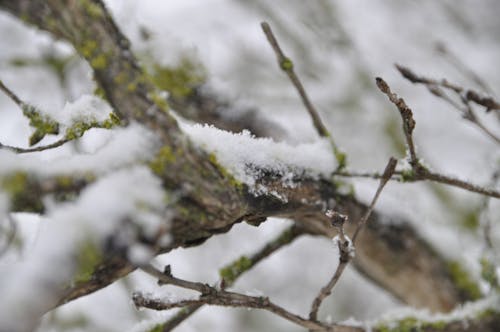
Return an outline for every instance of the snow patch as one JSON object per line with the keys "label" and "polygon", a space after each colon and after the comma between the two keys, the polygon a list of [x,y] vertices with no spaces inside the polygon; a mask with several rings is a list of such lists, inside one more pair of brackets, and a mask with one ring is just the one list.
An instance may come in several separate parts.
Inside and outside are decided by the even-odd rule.
{"label": "snow patch", "polygon": [[40,111],[57,121],[61,125],[63,130],[70,127],[76,123],[81,122],[85,123],[100,122],[107,120],[112,112],[112,110],[108,103],[102,99],[94,95],[83,95],[73,102],[66,102],[65,106],[61,109],[45,110]]}
{"label": "snow patch", "polygon": [[[190,137],[193,142],[210,153],[214,153],[218,161],[232,173],[236,179],[252,187],[255,186],[255,180],[260,175],[258,169],[265,169],[277,173],[282,177],[284,184],[293,187],[292,171],[305,171],[309,176],[316,177],[321,175],[326,176],[335,170],[336,164],[332,151],[330,143],[327,139],[320,139],[311,143],[302,143],[294,146],[283,142],[276,142],[269,138],[257,138],[245,130],[240,133],[232,133],[210,125],[190,124],[180,122],[182,130]],[[258,187],[255,193],[259,194],[263,193],[262,188]]]}

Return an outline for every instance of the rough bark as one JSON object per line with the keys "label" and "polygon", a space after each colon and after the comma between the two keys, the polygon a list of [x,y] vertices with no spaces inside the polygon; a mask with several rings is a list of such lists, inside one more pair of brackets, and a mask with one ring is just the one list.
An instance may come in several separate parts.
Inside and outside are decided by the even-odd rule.
{"label": "rough bark", "polygon": [[[14,1],[0,0],[0,8],[72,44],[76,50],[91,66],[97,82],[116,113],[125,124],[131,121],[140,122],[157,134],[161,141],[157,156],[151,163],[152,169],[162,180],[166,190],[185,188],[185,195],[172,207],[176,214],[170,225],[174,241],[169,247],[157,248],[158,253],[168,251],[175,247],[198,245],[214,234],[228,231],[234,224],[244,220],[257,223],[270,216],[286,217],[295,220],[310,233],[330,237],[334,236],[336,232],[324,215],[325,208],[332,208],[350,216],[350,220],[357,220],[366,208],[353,197],[338,193],[333,179],[312,179],[300,174],[295,175],[296,188],[284,187],[279,175],[264,169],[259,173],[263,175],[258,181],[288,199],[286,203],[271,195],[254,196],[245,185],[239,183],[213,158],[193,146],[180,130],[157,89],[140,67],[131,51],[128,40],[122,35],[101,1],[81,0],[22,0]],[[463,292],[448,272],[446,261],[440,256],[406,223],[397,226],[382,222],[384,215],[375,212],[358,243],[356,267],[371,279],[408,304],[437,311],[448,310],[471,297]],[[120,256],[110,255],[96,270],[92,279],[67,288],[61,296],[59,303],[63,303],[98,290],[130,272],[134,268]],[[84,188],[82,182],[77,190]],[[44,210],[38,205],[38,211]]]}

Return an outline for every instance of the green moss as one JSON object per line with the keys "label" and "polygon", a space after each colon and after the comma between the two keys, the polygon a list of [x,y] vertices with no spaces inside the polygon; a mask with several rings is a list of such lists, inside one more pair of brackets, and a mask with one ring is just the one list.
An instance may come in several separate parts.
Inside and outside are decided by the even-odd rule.
{"label": "green moss", "polygon": [[431,322],[423,322],[414,317],[408,317],[401,320],[395,322],[385,323],[380,324],[376,326],[374,330],[378,332],[421,332],[429,330],[440,330],[444,329],[447,325],[447,323],[443,321]]}
{"label": "green moss", "polygon": [[94,271],[98,264],[102,262],[103,258],[101,250],[97,246],[97,245],[90,240],[85,240],[79,247],[77,251],[76,257],[77,271],[73,280],[77,283],[81,283],[90,281]]}
{"label": "green moss", "polygon": [[236,279],[240,275],[247,270],[252,267],[252,260],[245,256],[241,256],[238,260],[219,270],[219,274],[222,279],[228,284],[232,284]]}
{"label": "green moss", "polygon": [[164,324],[162,323],[156,325],[155,326],[148,330],[148,332],[162,332],[164,328]]}
{"label": "green moss", "polygon": [[70,140],[73,140],[78,138],[82,136],[85,132],[91,128],[95,127],[99,127],[99,124],[96,122],[87,123],[85,122],[77,122],[70,127],[66,129],[65,137]]}
{"label": "green moss", "polygon": [[280,68],[285,71],[288,71],[293,69],[293,64],[292,60],[288,58],[284,58],[280,63]]}
{"label": "green moss", "polygon": [[465,211],[459,215],[463,218],[461,218],[460,223],[463,227],[470,230],[477,230],[480,224],[479,217],[479,211],[478,211],[474,209],[474,210]]}
{"label": "green moss", "polygon": [[105,55],[101,53],[97,55],[90,60],[90,64],[93,69],[101,70],[106,68],[107,64],[107,60]]}
{"label": "green moss", "polygon": [[73,182],[73,178],[71,176],[61,175],[59,177],[58,175],[55,179],[58,185],[64,188],[66,188],[72,186]]}
{"label": "green moss", "polygon": [[109,118],[101,122],[94,121],[86,122],[82,121],[74,123],[71,127],[67,128],[65,134],[65,138],[69,140],[73,140],[81,137],[88,130],[92,128],[102,128],[109,129],[115,126],[120,124],[120,120],[116,114],[110,112]]}
{"label": "green moss", "polygon": [[481,293],[479,288],[476,282],[472,280],[468,273],[466,272],[458,262],[454,261],[450,261],[447,266],[448,271],[455,285],[463,294],[465,296],[470,300],[476,300],[481,297]]}
{"label": "green moss", "polygon": [[202,65],[191,58],[187,57],[184,57],[178,66],[173,67],[169,66],[161,66],[157,64],[153,65],[151,72],[151,76],[153,83],[162,90],[168,91],[173,98],[183,98],[191,95],[193,88],[202,84],[206,81],[206,75],[205,70]]}
{"label": "green moss", "polygon": [[232,174],[228,172],[226,168],[219,163],[215,154],[214,153],[210,153],[208,157],[209,160],[212,165],[216,167],[217,171],[229,182],[229,185],[239,190],[243,190],[244,184],[236,179]]}
{"label": "green moss", "polygon": [[436,330],[442,330],[447,326],[447,322],[443,321],[436,321],[438,322],[434,322],[426,324],[425,325],[425,326]]}
{"label": "green moss", "polygon": [[337,169],[339,170],[344,169],[347,163],[347,155],[337,149],[335,149],[334,152],[334,154],[338,164]]}
{"label": "green moss", "polygon": [[500,289],[500,286],[498,278],[496,272],[496,266],[489,260],[485,258],[480,259],[481,269],[481,277],[487,282],[488,282],[493,289]]}
{"label": "green moss", "polygon": [[148,94],[148,98],[150,98],[157,107],[161,110],[165,112],[168,112],[169,108],[169,106],[166,98],[159,93],[159,91],[154,91],[149,93]]}
{"label": "green moss", "polygon": [[492,308],[489,308],[485,310],[480,312],[475,318],[479,321],[485,320],[486,319],[492,316],[494,316],[498,315],[499,311],[498,309],[496,310]]}
{"label": "green moss", "polygon": [[96,51],[97,49],[97,42],[94,40],[89,38],[84,41],[78,48],[78,53],[80,54],[87,59],[91,58]]}
{"label": "green moss", "polygon": [[176,160],[176,157],[172,150],[170,146],[163,146],[159,151],[155,157],[149,164],[149,166],[154,173],[160,176],[164,174],[167,169],[168,165],[172,163]]}
{"label": "green moss", "polygon": [[110,113],[109,116],[110,117],[100,124],[100,126],[101,128],[110,129],[115,126],[120,125],[121,121],[119,117],[114,113]]}
{"label": "green moss", "polygon": [[12,198],[24,192],[28,181],[28,177],[27,173],[22,171],[18,171],[8,176],[2,178],[0,183],[3,190],[8,193]]}
{"label": "green moss", "polygon": [[29,123],[31,127],[35,128],[34,132],[31,136],[29,141],[30,145],[36,144],[48,134],[59,134],[59,124],[47,116],[41,114],[39,110],[32,105],[24,104],[22,107],[23,114],[29,119]]}
{"label": "green moss", "polygon": [[80,0],[81,5],[83,6],[86,12],[91,18],[95,18],[96,19],[102,17],[103,17],[103,13],[102,8],[98,5],[94,3],[87,0]]}
{"label": "green moss", "polygon": [[106,99],[106,94],[103,88],[98,84],[97,84],[95,89],[94,90],[93,94],[103,99]]}

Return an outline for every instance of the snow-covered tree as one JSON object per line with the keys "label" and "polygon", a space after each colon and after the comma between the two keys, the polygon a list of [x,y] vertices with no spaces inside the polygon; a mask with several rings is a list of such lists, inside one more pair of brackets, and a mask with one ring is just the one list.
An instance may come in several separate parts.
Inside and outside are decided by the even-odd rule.
{"label": "snow-covered tree", "polygon": [[0,331],[199,331],[496,331],[500,330],[498,200],[500,109],[492,88],[500,84],[493,65],[500,52],[497,45],[499,4],[492,0],[470,6],[466,1],[349,1],[184,1],[179,3],[87,0],[0,0],[2,48],[0,52],[0,231]]}

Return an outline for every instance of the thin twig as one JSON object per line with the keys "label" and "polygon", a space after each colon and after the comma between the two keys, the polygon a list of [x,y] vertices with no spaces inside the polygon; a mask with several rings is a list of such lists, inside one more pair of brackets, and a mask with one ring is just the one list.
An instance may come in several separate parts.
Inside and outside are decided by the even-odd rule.
{"label": "thin twig", "polygon": [[412,166],[418,165],[418,159],[416,155],[415,147],[412,134],[416,124],[415,120],[413,118],[413,114],[410,108],[408,107],[403,98],[399,98],[396,94],[392,92],[388,84],[381,78],[377,76],[376,81],[377,87],[381,90],[398,109],[402,118],[403,122],[403,129],[410,156],[410,160],[409,161]]}
{"label": "thin twig", "polygon": [[[500,144],[500,137],[489,129],[481,122],[470,104],[472,102],[485,107],[487,112],[491,110],[500,110],[500,104],[494,98],[490,97],[481,96],[481,94],[473,90],[467,90],[456,84],[451,83],[444,79],[440,81],[433,79],[417,75],[413,71],[406,67],[396,64],[395,66],[402,75],[404,77],[414,84],[424,84],[432,94],[444,100],[460,111],[463,117],[467,120],[473,123],[483,132],[497,143]],[[463,105],[461,105],[447,95],[440,87],[444,88],[451,91],[457,95]]]}
{"label": "thin twig", "polygon": [[[409,162],[413,172],[409,174],[399,173],[404,176],[404,181],[415,181],[428,180],[460,188],[473,192],[496,198],[500,198],[500,191],[486,188],[455,178],[432,172],[420,163],[415,150],[412,133],[415,127],[415,123],[412,110],[408,107],[404,100],[392,92],[388,84],[381,78],[377,76],[376,81],[377,87],[381,90],[398,109],[401,115],[403,122],[403,129],[408,147],[410,156]],[[404,73],[403,75],[409,79],[418,81],[422,79],[418,77],[410,71]]]}
{"label": "thin twig", "polygon": [[20,107],[22,108],[26,105],[25,104],[15,93],[5,86],[5,84],[0,79],[0,90],[1,90],[11,99]]}
{"label": "thin twig", "polygon": [[359,233],[367,222],[383,189],[394,173],[397,162],[397,159],[391,157],[385,169],[376,192],[366,212],[357,224],[357,227],[351,241],[345,236],[343,226],[348,217],[332,211],[327,215],[332,219],[332,224],[339,228],[339,240],[337,241],[339,250],[339,261],[335,273],[327,284],[320,291],[312,303],[309,316],[310,320],[317,321],[317,315],[320,307],[325,298],[329,296],[353,256],[353,251],[354,245]]}
{"label": "thin twig", "polygon": [[265,310],[273,313],[283,318],[303,327],[311,330],[330,331],[340,331],[340,329],[336,329],[336,325],[330,325],[306,319],[298,315],[294,314],[279,306],[273,303],[266,297],[251,296],[219,289],[202,283],[188,281],[173,277],[169,272],[163,273],[149,264],[140,268],[145,272],[157,278],[159,282],[197,291],[201,293],[198,299],[173,302],[168,302],[151,299],[147,299],[140,293],[134,294],[133,298],[134,302],[138,307],[142,306],[157,310],[161,310],[179,307],[183,307],[187,305],[204,304],[223,306],[253,308]]}
{"label": "thin twig", "polygon": [[[224,280],[220,282],[223,284],[224,288],[231,287],[238,278],[247,271],[251,269],[260,262],[284,246],[287,245],[304,233],[296,226],[294,225],[285,230],[276,238],[268,243],[254,254],[249,257],[247,268],[238,270],[233,273],[231,280]],[[172,330],[204,305],[200,303],[197,303],[186,306],[167,321],[162,324],[162,331],[167,332]],[[240,259],[238,259],[226,266],[235,266]]]}
{"label": "thin twig", "polygon": [[343,227],[348,218],[348,217],[331,210],[327,211],[327,216],[331,218],[332,222],[339,230],[339,236],[337,242],[339,253],[339,262],[334,274],[328,283],[323,287],[321,289],[318,294],[312,302],[309,317],[310,320],[317,321],[317,315],[320,307],[325,298],[331,294],[333,288],[341,276],[349,261],[352,254],[351,243],[345,235]]}
{"label": "thin twig", "polygon": [[500,191],[498,190],[485,188],[462,180],[444,175],[430,171],[424,168],[419,173],[417,176],[417,180],[427,180],[449,185],[452,186],[457,187],[473,192],[495,198],[500,199]]}
{"label": "thin twig", "polygon": [[70,139],[65,137],[53,143],[46,145],[37,147],[29,148],[22,148],[0,144],[0,149],[7,149],[19,154],[25,153],[38,152],[39,152],[59,147],[72,140]]}
{"label": "thin twig", "polygon": [[395,158],[391,157],[388,162],[385,169],[376,192],[367,210],[359,222],[358,221],[357,227],[353,235],[352,241],[354,245],[360,232],[367,222],[383,189],[394,173],[397,164],[397,160]]}
{"label": "thin twig", "polygon": [[290,80],[298,92],[302,101],[312,120],[316,130],[321,137],[327,137],[330,141],[336,158],[339,164],[339,168],[343,168],[345,165],[345,154],[341,152],[335,143],[331,134],[323,123],[319,114],[309,98],[299,78],[295,73],[292,60],[284,54],[278,42],[271,29],[270,25],[266,22],[262,22],[261,25],[263,31],[266,36],[269,43],[273,49],[277,58],[279,66],[288,76]]}

